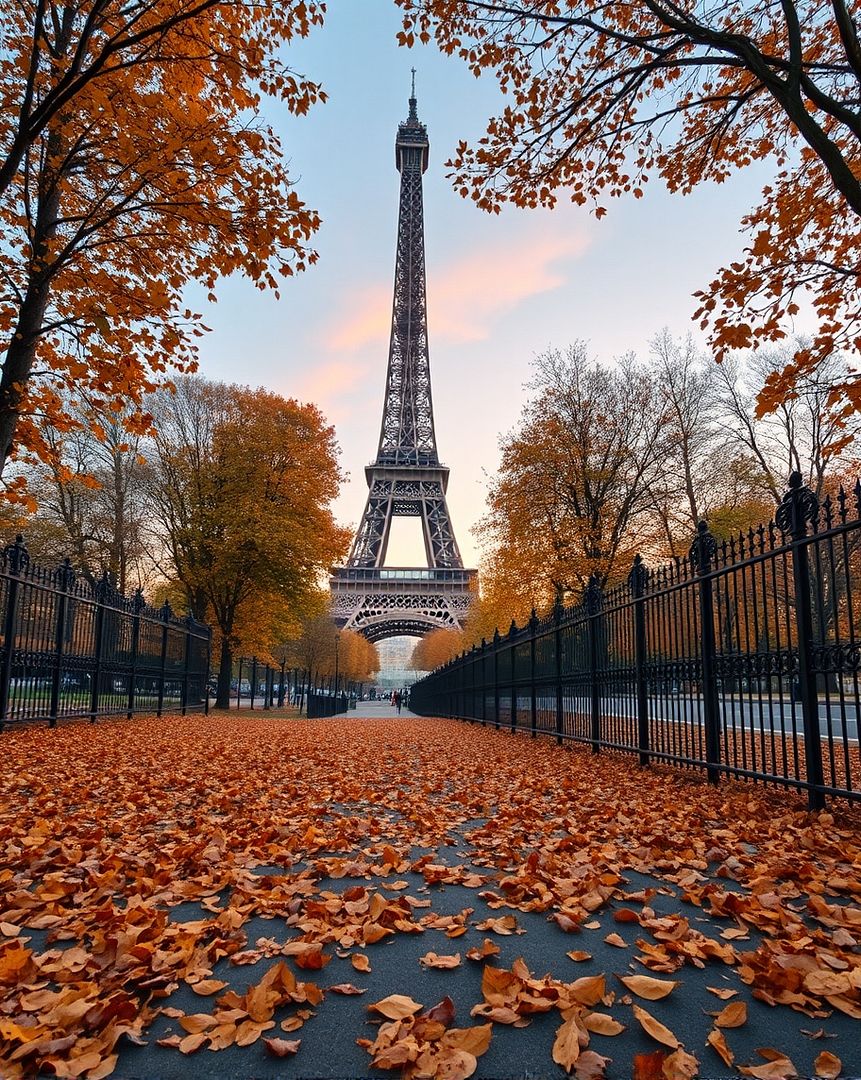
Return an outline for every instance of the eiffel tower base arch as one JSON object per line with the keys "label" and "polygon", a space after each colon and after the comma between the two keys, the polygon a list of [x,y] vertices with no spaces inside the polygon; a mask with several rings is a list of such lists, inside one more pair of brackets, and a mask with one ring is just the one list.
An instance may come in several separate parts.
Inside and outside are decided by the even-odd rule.
{"label": "eiffel tower base arch", "polygon": [[333,569],[330,581],[333,618],[338,626],[361,633],[374,643],[398,635],[422,636],[435,629],[460,630],[477,588],[477,572],[473,570],[418,568],[369,568],[347,567]]}

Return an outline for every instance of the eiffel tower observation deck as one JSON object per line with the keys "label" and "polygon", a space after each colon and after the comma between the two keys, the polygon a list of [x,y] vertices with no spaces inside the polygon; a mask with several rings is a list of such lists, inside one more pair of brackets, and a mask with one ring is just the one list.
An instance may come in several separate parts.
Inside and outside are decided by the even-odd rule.
{"label": "eiffel tower observation deck", "polygon": [[[429,144],[425,125],[418,120],[414,73],[407,120],[399,125],[395,145],[396,165],[401,177],[392,323],[382,421],[377,457],[365,470],[369,494],[346,566],[332,569],[330,580],[333,616],[339,626],[359,631],[373,642],[397,635],[422,635],[435,628],[457,629],[462,625],[477,587],[477,570],[464,569],[445,500],[450,469],[439,462],[435,435],[428,344],[422,186],[422,177],[428,166]],[[419,567],[391,567],[384,565],[393,516],[420,517],[427,565]]]}

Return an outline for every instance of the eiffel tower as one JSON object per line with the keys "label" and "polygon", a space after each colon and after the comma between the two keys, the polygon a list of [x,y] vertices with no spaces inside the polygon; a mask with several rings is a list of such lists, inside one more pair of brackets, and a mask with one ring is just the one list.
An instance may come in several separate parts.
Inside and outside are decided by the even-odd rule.
{"label": "eiffel tower", "polygon": [[[399,125],[395,145],[396,166],[401,177],[392,323],[383,414],[377,459],[364,469],[370,494],[345,567],[332,569],[330,580],[333,617],[339,626],[359,631],[373,642],[397,635],[422,635],[435,628],[460,628],[477,588],[477,571],[464,568],[445,502],[449,469],[439,462],[435,437],[428,347],[422,189],[422,175],[427,170],[429,149],[426,126],[418,120],[414,69],[408,119]],[[424,567],[385,567],[392,516],[420,517],[427,563]]]}

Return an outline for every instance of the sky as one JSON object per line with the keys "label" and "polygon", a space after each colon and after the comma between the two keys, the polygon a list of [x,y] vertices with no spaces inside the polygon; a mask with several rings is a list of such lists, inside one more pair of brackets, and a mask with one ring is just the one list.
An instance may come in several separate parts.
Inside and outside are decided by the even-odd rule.
{"label": "sky", "polygon": [[[377,453],[388,349],[399,186],[393,151],[397,124],[407,116],[411,66],[415,66],[419,118],[427,125],[431,148],[424,184],[429,340],[437,441],[441,460],[450,467],[449,509],[466,566],[477,566],[480,546],[472,531],[483,514],[487,479],[497,468],[499,437],[514,426],[526,397],[532,359],[546,350],[586,339],[595,358],[605,362],[630,351],[645,356],[650,340],[665,326],[678,336],[694,330],[692,293],[741,252],[740,218],[754,203],[765,176],[748,170],[723,185],[705,185],[689,197],[672,196],[652,181],[643,199],[613,200],[600,223],[585,209],[562,202],[553,212],[511,209],[493,217],[454,192],[444,167],[459,139],[476,140],[502,101],[492,76],[475,79],[460,61],[440,55],[433,46],[403,49],[395,42],[401,19],[393,0],[330,0],[326,25],[284,54],[292,68],[323,83],[330,99],[301,119],[272,104],[266,114],[283,141],[299,196],[321,213],[323,224],[315,240],[320,262],[286,283],[280,301],[236,277],[220,285],[215,306],[200,296],[189,296],[212,330],[201,344],[201,371],[208,377],[257,386],[319,405],[336,430],[348,479],[334,508],[340,522],[356,526],[368,495],[363,468]],[[387,564],[404,566],[424,563],[418,519],[395,519]]]}

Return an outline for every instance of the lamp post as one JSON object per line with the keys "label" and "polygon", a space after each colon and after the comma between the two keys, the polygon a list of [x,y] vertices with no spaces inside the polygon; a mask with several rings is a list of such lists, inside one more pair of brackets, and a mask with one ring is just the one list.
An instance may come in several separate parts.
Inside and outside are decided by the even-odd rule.
{"label": "lamp post", "polygon": [[339,691],[339,654],[340,634],[340,630],[337,630],[335,638],[335,695],[337,698]]}

